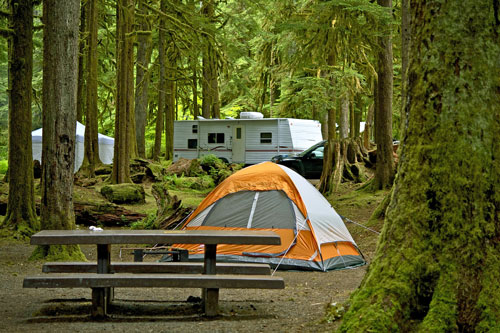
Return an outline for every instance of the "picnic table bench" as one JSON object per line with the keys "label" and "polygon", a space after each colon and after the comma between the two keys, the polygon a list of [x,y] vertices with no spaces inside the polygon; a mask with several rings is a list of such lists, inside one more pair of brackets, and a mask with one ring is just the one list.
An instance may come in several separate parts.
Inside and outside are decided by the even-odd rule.
{"label": "picnic table bench", "polygon": [[[280,245],[280,236],[270,231],[240,230],[229,231],[221,230],[105,230],[101,231],[85,230],[44,230],[32,236],[31,245],[42,245],[97,244],[97,262],[93,263],[80,262],[50,263],[44,264],[42,269],[45,274],[37,276],[26,277],[23,284],[24,288],[92,288],[92,317],[107,317],[107,308],[112,299],[112,289],[119,287],[157,287],[202,288],[202,297],[205,315],[210,316],[218,315],[219,288],[239,288],[284,289],[284,280],[280,277],[271,276],[269,266],[264,264],[216,263],[216,249],[218,244],[245,244]],[[204,244],[205,248],[204,262],[200,263],[194,262],[157,262],[151,263],[141,262],[115,263],[110,261],[112,244],[175,244],[173,243],[194,244]]]}

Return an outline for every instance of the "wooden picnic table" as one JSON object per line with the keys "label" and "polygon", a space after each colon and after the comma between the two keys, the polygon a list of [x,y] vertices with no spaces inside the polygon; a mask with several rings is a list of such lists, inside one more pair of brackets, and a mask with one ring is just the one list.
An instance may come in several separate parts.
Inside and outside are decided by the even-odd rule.
{"label": "wooden picnic table", "polygon": [[[203,274],[208,275],[216,275],[216,256],[218,244],[280,245],[280,236],[271,231],[242,230],[119,230],[43,230],[31,236],[31,245],[60,245],[83,244],[97,244],[97,274],[110,274],[111,258],[111,244],[204,244],[205,248]],[[107,305],[112,297],[110,287],[92,287],[93,316],[107,316]],[[214,316],[217,312],[219,288],[203,288],[203,297],[205,314]],[[150,280],[134,278],[138,284],[143,283],[145,287],[152,285]],[[30,284],[25,278],[25,287],[37,286],[37,284]],[[179,281],[184,278],[179,275]],[[54,287],[48,284],[47,287]]]}

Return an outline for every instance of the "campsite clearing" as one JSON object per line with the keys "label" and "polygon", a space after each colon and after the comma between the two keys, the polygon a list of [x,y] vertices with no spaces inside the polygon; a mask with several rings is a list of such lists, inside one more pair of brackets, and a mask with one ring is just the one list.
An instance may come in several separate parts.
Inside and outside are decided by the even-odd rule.
{"label": "campsite clearing", "polygon": [[[24,241],[0,238],[0,281],[3,297],[0,301],[0,332],[51,332],[73,331],[77,332],[94,331],[184,332],[188,331],[205,332],[328,332],[337,327],[337,323],[321,323],[326,305],[331,302],[341,303],[347,300],[351,292],[358,286],[366,271],[367,266],[325,273],[321,272],[307,272],[277,271],[277,275],[285,278],[285,290],[252,290],[249,298],[246,290],[222,290],[219,304],[223,315],[210,320],[199,315],[201,311],[187,301],[190,296],[199,297],[201,292],[197,289],[154,288],[150,289],[118,289],[118,300],[111,319],[105,322],[91,321],[88,315],[90,306],[90,295],[87,289],[66,289],[56,292],[49,289],[22,289],[23,277],[40,273],[43,262],[27,261],[34,247]],[[383,192],[372,196],[362,194],[352,195],[353,184],[345,188],[341,198],[329,198],[338,213],[349,217],[354,221],[365,224],[373,211],[383,197]],[[372,257],[378,235],[347,222],[347,228],[369,261]],[[89,260],[96,259],[95,245],[85,245],[81,248]],[[122,261],[133,261],[133,254],[122,250]],[[120,248],[115,247],[112,254],[112,260],[120,261]],[[370,227],[380,230],[381,222]],[[146,257],[145,260],[154,261],[158,257]],[[88,301],[82,302],[82,297]]]}

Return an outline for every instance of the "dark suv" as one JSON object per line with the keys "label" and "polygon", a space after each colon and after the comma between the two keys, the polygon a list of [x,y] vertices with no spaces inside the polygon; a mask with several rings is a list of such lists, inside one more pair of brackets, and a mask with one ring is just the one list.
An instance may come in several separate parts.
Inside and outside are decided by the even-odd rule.
{"label": "dark suv", "polygon": [[270,160],[273,162],[284,165],[295,171],[303,176],[303,177],[311,179],[316,179],[320,178],[322,172],[323,164],[323,156],[324,146],[326,141],[322,141],[309,148],[302,152],[295,155],[279,155],[275,156]]}

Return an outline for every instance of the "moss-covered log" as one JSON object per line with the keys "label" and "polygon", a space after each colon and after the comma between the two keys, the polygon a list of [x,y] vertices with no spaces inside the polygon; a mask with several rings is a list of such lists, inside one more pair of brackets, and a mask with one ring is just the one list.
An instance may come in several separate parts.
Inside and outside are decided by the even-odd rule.
{"label": "moss-covered log", "polygon": [[101,188],[101,194],[105,196],[110,202],[117,203],[141,203],[145,202],[145,193],[144,189],[141,185],[129,183],[122,183],[124,184],[108,185]]}
{"label": "moss-covered log", "polygon": [[346,314],[341,328],[342,332],[497,332],[500,325],[500,165],[500,23],[498,15],[499,0],[481,0],[466,2],[439,0],[433,1],[411,0],[413,36],[409,74],[409,102],[406,106],[408,129],[403,140],[399,170],[391,201],[375,257],[359,289],[352,295],[350,309]]}

